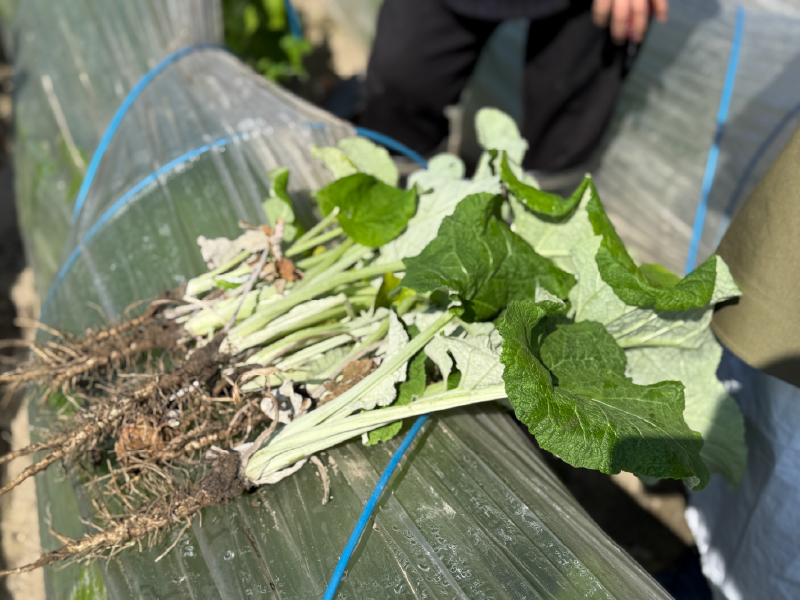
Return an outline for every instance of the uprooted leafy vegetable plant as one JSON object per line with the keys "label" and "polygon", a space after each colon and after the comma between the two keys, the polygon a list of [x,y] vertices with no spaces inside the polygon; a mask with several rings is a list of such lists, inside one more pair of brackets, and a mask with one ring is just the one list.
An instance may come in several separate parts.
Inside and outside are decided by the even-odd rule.
{"label": "uprooted leafy vegetable plant", "polygon": [[286,169],[271,173],[272,190],[263,207],[268,225],[244,224],[239,239],[198,239],[208,272],[150,304],[145,313],[77,340],[46,327],[33,359],[0,379],[15,385],[36,383],[60,414],[55,431],[36,444],[1,460],[43,450],[44,456],[0,493],[60,460],[79,475],[93,495],[99,532],[76,540],[63,538],[64,546],[17,572],[65,560],[108,555],[188,519],[205,506],[223,503],[253,488],[289,477],[317,453],[355,437],[373,445],[395,437],[409,417],[489,401],[508,401],[542,447],[574,465],[612,473],[626,471],[653,478],[678,478],[699,491],[716,471],[737,485],[746,459],[742,415],[715,375],[722,351],[708,328],[714,305],[741,293],[722,260],[714,255],[683,280],[657,265],[637,265],[617,235],[588,176],[568,200],[543,192],[519,169],[526,146],[509,118],[493,109],[479,112],[477,127],[485,152],[473,179],[464,179],[464,165],[454,156],[440,155],[399,189],[397,170],[387,152],[360,138],[343,139],[338,147],[315,149],[315,155],[327,164],[337,180],[316,193],[322,220],[307,232],[295,225]]}

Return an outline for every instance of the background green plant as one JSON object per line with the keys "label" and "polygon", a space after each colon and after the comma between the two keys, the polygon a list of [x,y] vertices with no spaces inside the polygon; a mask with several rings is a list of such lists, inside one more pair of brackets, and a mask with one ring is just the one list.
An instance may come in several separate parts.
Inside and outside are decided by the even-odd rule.
{"label": "background green plant", "polygon": [[303,66],[303,58],[312,50],[312,46],[307,40],[293,36],[290,30],[284,0],[223,0],[224,31],[226,44],[246,63],[272,81],[282,81],[294,77],[305,77],[307,74]]}

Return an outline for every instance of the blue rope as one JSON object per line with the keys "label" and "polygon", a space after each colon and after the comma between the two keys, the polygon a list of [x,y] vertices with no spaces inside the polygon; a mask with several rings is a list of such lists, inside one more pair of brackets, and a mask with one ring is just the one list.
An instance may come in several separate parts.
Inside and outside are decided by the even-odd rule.
{"label": "blue rope", "polygon": [[800,103],[785,114],[784,116],[764,140],[747,165],[740,178],[728,204],[719,225],[715,242],[715,247],[719,244],[732,219],[734,210],[746,184],[749,180],[753,171],[760,161],[767,149],[773,144],[775,140],[796,115],[800,114]]}
{"label": "blue rope", "polygon": [[172,160],[141,180],[131,188],[112,205],[105,212],[89,230],[73,250],[57,274],[50,288],[45,302],[42,309],[42,315],[45,315],[56,291],[81,253],[83,248],[112,217],[131,199],[159,178],[185,162],[208,151],[222,146],[237,138],[244,137],[244,132],[233,136],[227,136],[192,150]]}
{"label": "blue rope", "polygon": [[290,0],[284,0],[285,10],[287,17],[287,19],[292,36],[296,38],[303,38],[303,34],[302,25],[299,16]]}
{"label": "blue rope", "polygon": [[736,76],[742,43],[745,17],[745,8],[739,4],[737,11],[734,35],[723,89],[717,116],[717,125],[714,139],[708,155],[705,171],[702,183],[700,199],[696,211],[691,239],[685,267],[685,274],[689,273],[695,268],[699,246],[702,236],[709,198],[713,184],[719,156],[720,144],[728,114]]}
{"label": "blue rope", "polygon": [[344,550],[323,596],[323,600],[333,600],[337,589],[349,561],[387,484],[400,462],[403,456],[428,419],[430,415],[422,415],[417,419],[399,447],[395,452],[367,502]]}
{"label": "blue rope", "polygon": [[419,154],[400,142],[384,134],[368,129],[361,127],[355,127],[357,135],[367,138],[393,150],[407,157],[426,169],[428,168],[427,161]]}
{"label": "blue rope", "polygon": [[113,117],[94,153],[83,180],[73,210],[72,219],[73,223],[77,220],[103,156],[123,119],[134,102],[148,84],[167,67],[181,58],[198,50],[212,48],[225,49],[219,45],[210,43],[204,43],[185,47],[164,58],[147,73],[143,76],[125,98]]}

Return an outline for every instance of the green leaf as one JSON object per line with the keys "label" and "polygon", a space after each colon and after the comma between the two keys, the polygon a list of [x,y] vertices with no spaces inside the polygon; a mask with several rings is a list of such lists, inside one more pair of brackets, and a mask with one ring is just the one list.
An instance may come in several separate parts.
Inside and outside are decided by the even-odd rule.
{"label": "green leaf", "polygon": [[564,218],[555,219],[533,212],[512,196],[510,202],[514,218],[513,230],[532,246],[537,253],[553,261],[556,266],[575,275],[576,270],[572,260],[573,251],[578,245],[595,236],[586,208],[595,191],[595,187],[588,184],[576,209]]}
{"label": "green leaf", "polygon": [[416,211],[416,193],[414,189],[404,191],[388,185],[370,175],[357,173],[335,181],[319,191],[317,196],[321,211],[327,215],[335,206],[340,208],[338,220],[347,235],[357,242],[366,246],[378,247],[394,239],[400,234]]}
{"label": "green leaf", "polygon": [[289,168],[281,167],[270,172],[268,175],[270,182],[270,197],[274,198],[278,198],[286,203],[291,208],[293,205],[292,201],[287,191],[289,179]]}
{"label": "green leaf", "polygon": [[370,175],[390,186],[396,186],[399,179],[399,172],[388,151],[384,148],[363,137],[354,136],[339,140],[338,147],[312,147],[311,154],[324,162],[337,179],[358,173]]}
{"label": "green leaf", "polygon": [[559,387],[581,381],[596,381],[625,382],[626,357],[624,352],[600,323],[588,321],[581,323],[559,325],[555,331],[544,340],[541,347],[542,361],[557,379]]}
{"label": "green leaf", "polygon": [[[406,381],[408,362],[407,360],[399,368],[383,377],[378,384],[352,404],[354,410],[370,410],[378,406],[388,406],[395,401],[397,394],[396,384]],[[386,344],[381,348],[384,352],[383,357],[384,365],[400,353],[409,341],[409,336],[404,327],[394,311],[389,312],[389,329],[386,340]]]}
{"label": "green leaf", "polygon": [[[542,363],[537,359],[536,336],[532,335],[546,312],[531,302],[510,304],[499,329],[503,337],[502,361],[507,394],[519,419],[527,425],[541,446],[575,466],[596,469],[606,473],[625,471],[654,477],[687,479],[696,490],[707,486],[710,475],[700,456],[702,437],[689,429],[683,419],[684,400],[682,383],[666,381],[646,386],[637,385],[625,376],[625,355],[601,324],[589,322],[559,326],[541,345]],[[550,368],[558,383],[556,388],[545,365]]]}
{"label": "green leaf", "polygon": [[315,145],[311,147],[310,154],[324,163],[332,173],[337,180],[357,173],[357,169],[350,159],[346,156],[344,152],[338,148],[332,147],[319,147]]}
{"label": "green leaf", "polygon": [[651,276],[646,278],[628,253],[622,241],[617,234],[600,201],[595,193],[586,206],[594,233],[603,237],[596,259],[601,276],[611,287],[619,298],[629,305],[675,311],[703,307],[711,301],[716,277],[716,259],[712,256],[682,280],[677,281],[677,276],[670,277],[664,274],[666,270],[661,267],[657,277],[653,277],[656,271],[652,266],[645,271]]}
{"label": "green leaf", "polygon": [[[408,404],[417,397],[421,396],[425,390],[426,384],[426,375],[425,364],[427,358],[424,351],[420,351],[409,363],[407,381],[398,384],[397,399],[392,406],[400,406]],[[367,434],[367,439],[364,443],[369,446],[388,441],[397,435],[402,428],[402,421],[398,421],[372,431]]]}
{"label": "green leaf", "polygon": [[262,203],[262,207],[267,217],[269,224],[274,227],[279,218],[283,219],[284,223],[284,242],[290,242],[294,240],[298,232],[297,226],[295,224],[295,216],[292,201],[287,191],[289,176],[289,170],[285,168],[279,168],[268,174],[271,182],[270,191],[270,197]]}
{"label": "green leaf", "polygon": [[384,148],[363,137],[355,136],[340,140],[338,144],[339,148],[356,168],[360,172],[374,177],[391,186],[397,186],[399,178],[399,172],[388,151]]}
{"label": "green leaf", "polygon": [[570,197],[565,200],[559,195],[548,193],[519,181],[510,168],[505,153],[501,159],[501,167],[500,174],[501,180],[518,201],[534,212],[550,217],[565,217],[577,207],[590,184],[591,180],[587,177]]}
{"label": "green leaf", "polygon": [[540,256],[523,240],[509,229],[497,216],[502,197],[483,193],[469,196],[460,202],[453,214],[443,220],[436,238],[416,257],[405,259],[407,271],[402,285],[421,293],[430,292],[443,287],[449,288],[458,296],[467,311],[467,316],[474,320],[488,320],[513,300],[534,299],[537,283],[559,298],[564,298],[574,283],[574,277],[558,269],[548,260]]}
{"label": "green leaf", "polygon": [[267,15],[268,19],[267,29],[271,31],[281,31],[288,27],[287,18],[284,2],[281,0],[262,0],[262,4]]}
{"label": "green leaf", "polygon": [[260,27],[260,18],[256,7],[252,5],[248,5],[244,9],[242,14],[244,35],[247,37],[251,36]]}
{"label": "green leaf", "polygon": [[639,267],[640,272],[646,281],[652,286],[665,288],[674,287],[680,281],[679,277],[661,265],[657,264],[644,264]]}
{"label": "green leaf", "polygon": [[439,369],[443,380],[449,380],[455,364],[460,376],[458,387],[464,390],[471,390],[501,384],[503,367],[499,360],[502,342],[502,338],[492,323],[481,323],[463,324],[434,337],[425,347],[426,354]]}
{"label": "green leaf", "polygon": [[572,259],[579,283],[571,289],[569,296],[572,306],[572,315],[575,321],[596,321],[602,323],[622,348],[671,346],[690,349],[699,347],[702,342],[700,335],[710,326],[713,310],[713,303],[723,301],[741,294],[724,261],[718,256],[711,257],[716,261],[715,269],[718,274],[711,302],[704,307],[678,311],[665,311],[626,305],[602,278],[595,258],[601,243],[601,236],[593,236],[574,249]]}
{"label": "green leaf", "polygon": [[465,174],[466,170],[464,163],[459,157],[448,153],[444,153],[434,156],[429,160],[427,169],[420,169],[411,173],[408,177],[407,187],[410,188],[416,184],[422,191],[436,190],[441,186],[450,182],[462,180]]}
{"label": "green leaf", "polygon": [[511,161],[517,165],[521,164],[528,147],[528,142],[521,136],[516,123],[512,118],[496,108],[482,108],[476,113],[475,126],[479,145],[486,151],[481,155],[475,174],[474,179],[478,180],[497,172],[498,168],[497,160],[493,158],[489,151],[503,152],[508,155]]}
{"label": "green leaf", "polygon": [[[438,183],[430,193],[423,193],[420,197],[416,214],[409,220],[407,229],[399,236],[381,248],[380,263],[392,262],[416,256],[435,238],[444,219],[448,216],[452,215],[461,200],[470,195],[484,192],[495,195],[500,193],[499,177],[490,177],[479,181],[463,180],[454,180]],[[436,173],[428,178],[419,177],[425,184],[435,182]],[[416,183],[423,189],[431,189],[420,183]],[[447,175],[441,175],[442,179]]]}
{"label": "green leaf", "polygon": [[285,201],[279,198],[269,198],[261,204],[270,224],[273,228],[280,217],[284,222],[284,228],[283,241],[287,244],[295,239],[299,230],[294,224],[295,216],[291,206],[287,205]]}
{"label": "green leaf", "polygon": [[700,455],[711,471],[722,473],[734,487],[739,485],[745,468],[747,455],[744,420],[737,404],[717,378],[716,373],[722,354],[722,348],[707,327],[699,336],[700,344],[696,349],[683,349],[675,347],[660,347],[636,348],[626,351],[628,362],[627,373],[635,383],[645,385],[664,380],[679,380],[685,384],[685,402],[684,419],[689,427],[703,436],[704,442]]}

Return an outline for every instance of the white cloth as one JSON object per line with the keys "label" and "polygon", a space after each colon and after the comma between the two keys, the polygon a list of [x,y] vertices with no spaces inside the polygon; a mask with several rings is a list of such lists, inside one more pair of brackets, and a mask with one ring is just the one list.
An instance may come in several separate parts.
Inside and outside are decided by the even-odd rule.
{"label": "white cloth", "polygon": [[745,417],[748,448],[748,463],[740,488],[733,492],[724,479],[716,476],[704,491],[691,494],[686,516],[700,551],[703,570],[717,599],[736,600],[762,599],[777,600],[800,600],[800,388],[753,369],[726,350],[719,371],[720,377],[737,400]]}

